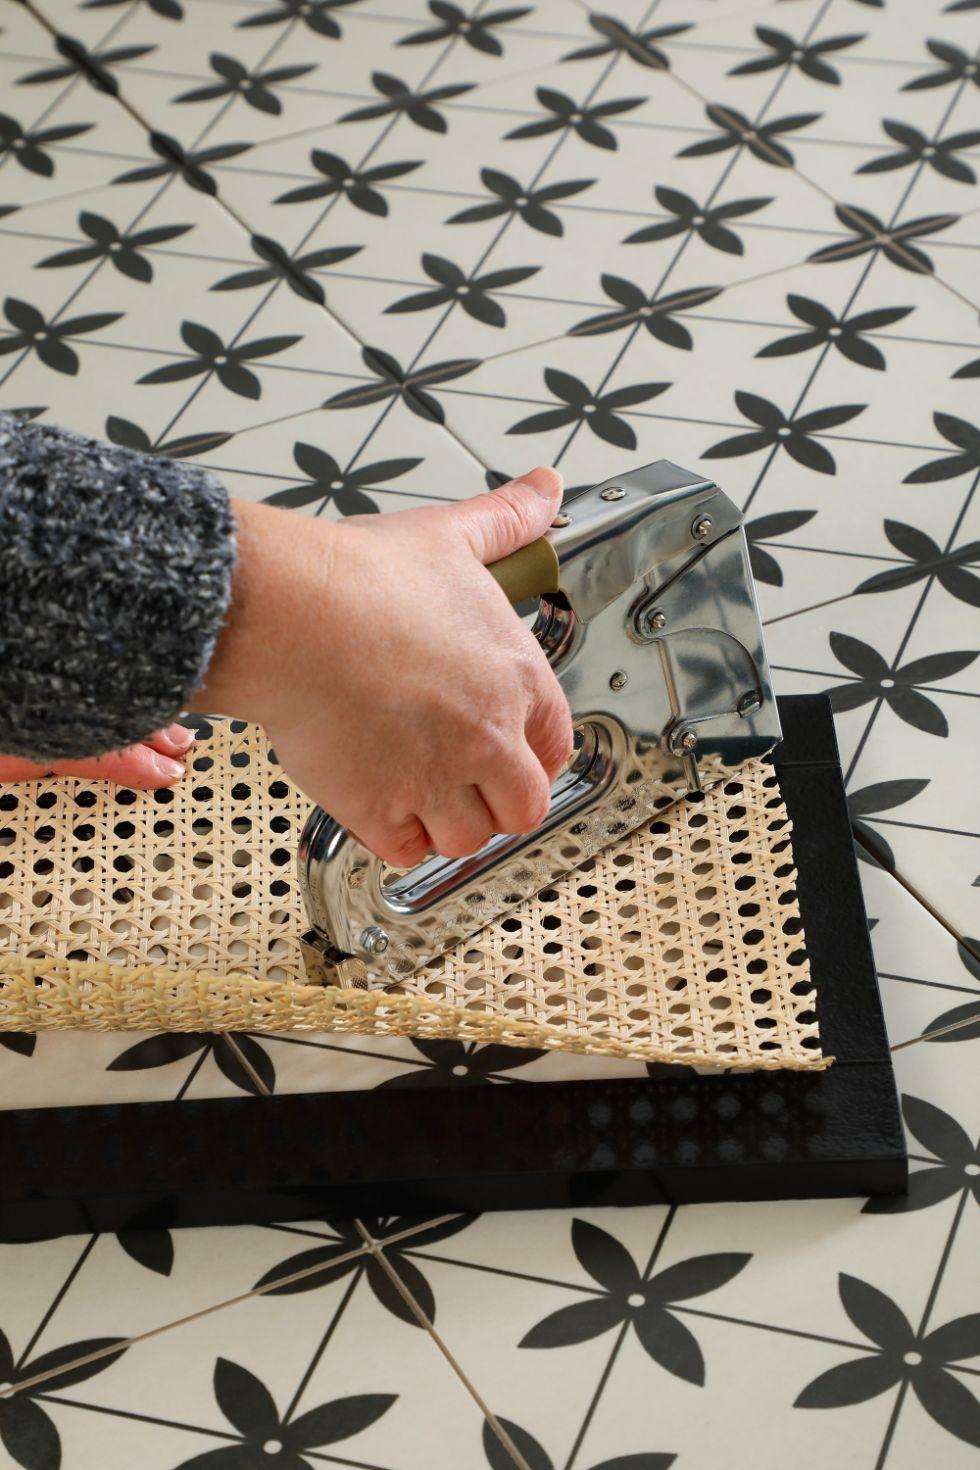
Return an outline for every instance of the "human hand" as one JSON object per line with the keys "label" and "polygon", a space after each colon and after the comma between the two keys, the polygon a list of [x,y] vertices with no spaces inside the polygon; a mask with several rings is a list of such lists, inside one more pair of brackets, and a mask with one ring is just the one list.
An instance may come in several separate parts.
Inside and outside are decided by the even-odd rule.
{"label": "human hand", "polygon": [[62,760],[46,764],[32,762],[18,757],[0,756],[0,783],[39,779],[49,776],[70,777],[107,781],[136,790],[152,790],[171,786],[185,774],[185,768],[176,757],[186,755],[195,739],[194,731],[176,723],[154,733],[144,741],[120,751],[82,760]]}
{"label": "human hand", "polygon": [[561,477],[555,469],[541,468],[488,494],[461,502],[333,522],[307,519],[263,505],[235,502],[239,549],[231,613],[195,708],[257,721],[264,726],[285,769],[297,785],[387,863],[412,867],[432,848],[452,858],[478,850],[493,834],[532,830],[547,813],[551,784],[571,753],[571,720],[566,700],[538,642],[514,612],[485,566],[537,538],[549,527],[561,501]]}

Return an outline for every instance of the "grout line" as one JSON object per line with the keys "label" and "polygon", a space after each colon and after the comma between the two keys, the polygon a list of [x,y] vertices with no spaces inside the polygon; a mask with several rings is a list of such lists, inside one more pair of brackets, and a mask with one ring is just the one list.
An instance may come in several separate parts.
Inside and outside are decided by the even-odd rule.
{"label": "grout line", "polygon": [[281,1278],[262,1289],[252,1289],[129,1337],[33,1376],[22,1380],[15,1385],[0,1386],[0,1401],[32,1388],[54,1377],[60,1377],[70,1368],[78,1367],[120,1354],[139,1343],[247,1300],[266,1295],[321,1272],[362,1258],[366,1253],[366,1247],[362,1246]]}
{"label": "grout line", "polygon": [[[621,1326],[564,1466],[564,1470],[573,1470],[573,1466],[592,1421],[602,1395],[605,1389],[622,1345],[627,1335],[631,1323],[627,1320]],[[672,1204],[668,1209],[641,1277],[641,1281],[647,1281],[651,1276],[677,1214],[678,1206]]]}
{"label": "grout line", "polygon": [[72,1266],[68,1274],[16,1362],[15,1368],[19,1371],[24,1362],[30,1355],[58,1307],[61,1303],[95,1246],[98,1236],[94,1233],[86,1242],[79,1256]]}
{"label": "grout line", "polygon": [[431,1321],[405,1285],[397,1271],[386,1258],[382,1243],[376,1242],[359,1220],[356,1226],[371,1253],[416,1318],[420,1326],[424,1327],[450,1367],[483,1414],[486,1421],[513,1459],[519,1470],[532,1470],[475,1387],[472,1381],[452,1355]]}

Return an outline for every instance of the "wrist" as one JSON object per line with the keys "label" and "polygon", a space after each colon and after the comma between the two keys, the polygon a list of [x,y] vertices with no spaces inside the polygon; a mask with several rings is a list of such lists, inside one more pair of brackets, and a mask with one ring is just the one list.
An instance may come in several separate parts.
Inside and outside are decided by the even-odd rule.
{"label": "wrist", "polygon": [[231,600],[205,679],[190,701],[190,709],[266,724],[273,714],[281,714],[297,681],[291,668],[297,633],[308,621],[332,540],[328,523],[309,521],[273,507],[234,499],[229,503],[236,523],[236,557]]}

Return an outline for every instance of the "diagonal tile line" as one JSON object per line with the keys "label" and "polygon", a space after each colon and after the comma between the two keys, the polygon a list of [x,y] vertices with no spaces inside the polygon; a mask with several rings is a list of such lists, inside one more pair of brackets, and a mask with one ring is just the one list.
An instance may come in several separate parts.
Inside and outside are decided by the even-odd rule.
{"label": "diagonal tile line", "polygon": [[[568,139],[571,130],[566,126],[560,132],[544,160],[534,173],[528,186],[529,190],[535,189],[548,171],[559,152]],[[474,268],[474,273],[481,270],[513,224],[514,216],[512,211],[502,222],[500,228],[481,255]],[[423,344],[413,357],[412,366],[425,354],[459,303],[454,301],[449,304]],[[586,94],[583,105],[588,106],[598,94],[612,73],[619,59],[619,55],[614,53]],[[644,21],[659,1],[653,0],[644,14]]]}
{"label": "diagonal tile line", "polygon": [[[354,343],[363,349],[368,347],[328,303],[313,303]],[[247,222],[221,194],[220,187],[214,200],[250,239],[254,232]],[[360,162],[359,167],[363,167],[400,119],[396,114],[385,122],[380,132]],[[233,344],[265,306],[282,282],[275,281],[232,339]],[[316,231],[337,202],[337,196],[333,196],[298,244],[295,250],[300,251]],[[346,466],[350,469],[357,461],[375,432],[393,405],[388,404]],[[453,48],[457,38],[453,37],[426,73],[419,86],[426,86]],[[190,395],[181,409],[171,419],[163,433],[169,433],[178,419],[210,379],[211,374],[207,374]],[[440,424],[441,428],[452,438],[465,453],[472,454],[467,445],[444,424]],[[486,0],[479,0],[473,13],[478,12]],[[145,129],[149,128],[148,122],[138,119]],[[261,64],[265,62],[271,53],[267,53]],[[325,500],[317,512],[321,512],[325,505]],[[292,23],[285,28],[287,33],[292,27]]]}
{"label": "diagonal tile line", "polygon": [[[88,286],[105,264],[104,258],[95,262],[51,319],[55,323]],[[153,209],[174,181],[175,175],[171,174],[164,178],[148,202],[143,205],[126,227],[127,232],[132,231],[141,219]],[[229,98],[221,105],[196,139],[191,149],[196,149],[232,104],[235,98]],[[29,0],[25,6],[49,35],[56,38],[58,33],[45,16],[32,7]],[[0,379],[0,386],[4,385],[29,354],[29,347],[19,353]],[[100,48],[134,12],[132,8],[128,8],[99,43]],[[280,35],[258,63],[263,66],[285,38]],[[116,94],[114,99],[130,114],[133,109]],[[141,130],[145,133],[149,130],[138,116],[137,122]]]}
{"label": "diagonal tile line", "polygon": [[[112,1345],[94,1351],[11,1385],[0,1387],[0,1401],[55,1378],[61,1377],[66,1371],[115,1356],[135,1345],[191,1322],[196,1321],[244,1301],[264,1296],[322,1272],[325,1264],[321,1263],[279,1278],[264,1288],[255,1288],[129,1337],[117,1341]],[[365,1245],[331,1258],[328,1264],[331,1269],[366,1257],[368,1253]]]}
{"label": "diagonal tile line", "polygon": [[[980,949],[952,920],[948,918],[897,869],[883,869],[899,883],[952,937],[972,957],[980,963]],[[874,855],[868,844],[859,833],[854,833],[854,840],[874,859]]]}
{"label": "diagonal tile line", "polygon": [[[564,1470],[572,1470],[607,1385],[620,1351],[628,1333],[630,1325],[629,1321],[625,1321],[620,1328],[588,1406],[565,1463]],[[649,1280],[660,1257],[668,1235],[676,1219],[678,1206],[672,1203],[669,1208],[660,1229],[640,1279],[645,1282]]]}
{"label": "diagonal tile line", "polygon": [[[635,327],[628,335],[602,379],[596,392],[600,395],[628,353],[638,334],[639,328]],[[756,128],[762,121],[788,78],[790,67],[789,63],[781,68],[778,77],[758,111],[754,120]],[[692,232],[688,229],[673,257],[664,270],[653,294],[659,296],[664,289],[675,267],[691,242]],[[741,147],[735,149],[706,200],[709,207],[723,187],[735,167],[741,153]],[[582,427],[580,420],[570,431],[556,459],[557,464],[570,448]],[[819,24],[832,0],[823,0],[819,11],[808,27],[806,34],[807,38]],[[673,70],[668,68],[665,75],[673,78],[683,86],[688,86]],[[649,9],[640,25],[645,24]]]}
{"label": "diagonal tile line", "polygon": [[[790,417],[795,418],[829,356],[831,344],[827,343],[822,349],[797,398]],[[777,456],[777,449],[775,445],[767,456],[766,460],[741,508],[744,516],[751,506]],[[848,298],[843,314],[845,318],[856,302],[868,278],[877,258],[876,250],[871,255]],[[925,167],[924,163],[920,161],[893,211],[891,223],[897,220]],[[963,91],[962,83],[956,90],[942,117],[935,135],[940,136],[950,118]],[[845,786],[853,769],[853,763],[845,775]],[[874,712],[865,733],[865,739],[874,721]],[[946,548],[947,553],[953,543],[951,539]]]}
{"label": "diagonal tile line", "polygon": [[[943,1250],[919,1325],[917,1339],[921,1339],[929,1322],[949,1260],[966,1204],[969,1190],[963,1189],[944,1246]],[[902,1382],[887,1426],[879,1455],[874,1470],[882,1470],[886,1462],[909,1385],[910,1379],[906,1376]]]}
{"label": "diagonal tile line", "polygon": [[363,1225],[357,1220],[357,1228],[370,1252],[420,1325],[426,1330],[447,1363],[483,1414],[487,1423],[514,1461],[519,1470],[532,1470],[461,1366],[449,1351],[441,1336],[425,1312],[405,1285],[397,1271],[386,1258],[383,1242],[376,1242]]}
{"label": "diagonal tile line", "polygon": [[[860,229],[860,219],[851,206],[838,202],[835,196],[818,181],[797,167],[795,161],[788,165],[766,138],[753,132],[752,142],[769,157],[770,162],[784,170],[788,168],[806,185],[821,195]],[[921,275],[931,276],[935,281],[973,310],[977,309],[976,304],[934,271],[927,272],[901,243],[902,230],[898,227],[893,233],[889,231],[888,241],[905,260],[906,267]],[[736,116],[723,104],[713,103],[688,80],[671,67],[667,73],[707,109],[710,105],[727,123],[730,128],[744,138],[745,130]],[[817,16],[808,28],[804,40],[808,38],[824,18],[825,8]],[[786,63],[787,69],[792,70],[792,63]],[[939,128],[940,133],[945,123],[945,117]],[[923,167],[920,162],[916,177]],[[846,251],[848,247],[840,246],[840,251]],[[912,226],[905,226],[906,235]],[[828,252],[827,259],[839,257],[835,254],[832,258]],[[887,243],[884,236],[880,243]],[[962,83],[957,94],[962,91]]]}

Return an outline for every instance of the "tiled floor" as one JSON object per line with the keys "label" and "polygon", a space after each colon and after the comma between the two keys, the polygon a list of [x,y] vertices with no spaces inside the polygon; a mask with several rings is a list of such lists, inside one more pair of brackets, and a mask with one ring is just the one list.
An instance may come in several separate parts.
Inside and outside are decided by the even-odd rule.
{"label": "tiled floor", "polygon": [[[615,21],[578,0],[456,6],[444,0],[0,0],[0,403],[82,430],[203,460],[237,493],[328,516],[462,496],[548,458],[577,486],[663,455],[716,476],[747,512],[777,689],[833,691],[858,841],[886,865],[861,864],[915,1170],[909,1199],[882,1210],[854,1201],[648,1209],[210,1231],[145,1231],[0,1248],[0,1382],[0,1463],[32,1470],[299,1470],[327,1463],[385,1470],[703,1470],[742,1466],[967,1467],[980,1445],[978,1272],[980,1139],[980,803],[976,761],[980,658],[980,440],[976,414],[980,133],[977,0],[616,0]],[[554,1076],[554,1056],[488,1072],[479,1052],[333,1039],[199,1040],[48,1036],[0,1039],[0,1107],[423,1081],[433,1066],[464,1081]]]}

